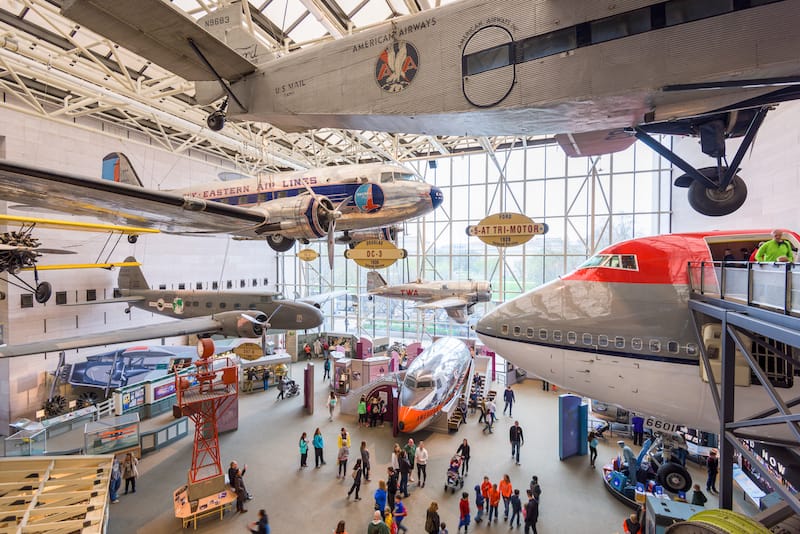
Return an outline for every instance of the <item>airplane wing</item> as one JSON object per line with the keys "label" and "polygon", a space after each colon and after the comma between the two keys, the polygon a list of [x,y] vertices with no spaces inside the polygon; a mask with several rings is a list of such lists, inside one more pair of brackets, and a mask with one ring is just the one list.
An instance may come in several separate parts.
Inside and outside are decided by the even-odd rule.
{"label": "airplane wing", "polygon": [[137,235],[145,233],[160,233],[157,229],[149,228],[85,222],[51,219],[0,214],[0,224],[16,222],[26,224],[33,224],[38,228],[61,229],[86,231],[109,232],[117,232],[129,235]]}
{"label": "airplane wing", "polygon": [[84,334],[73,337],[15,345],[8,345],[0,347],[0,359],[50,352],[136,341],[201,333],[216,332],[220,327],[220,323],[211,316],[176,320],[152,325],[140,326],[112,331],[101,332],[94,334]]}
{"label": "airplane wing", "polygon": [[434,309],[441,308],[445,309],[466,307],[468,303],[465,299],[458,297],[448,297],[440,300],[419,304],[415,307],[418,309]]}
{"label": "airplane wing", "polygon": [[[138,262],[113,262],[109,263],[100,263],[78,264],[37,265],[35,270],[39,271],[54,270],[87,269],[98,268],[109,269],[123,267],[133,267],[142,265]],[[24,267],[22,271],[33,271],[34,267]]]}
{"label": "airplane wing", "polygon": [[[169,3],[162,0],[138,0],[134,2],[97,0],[68,0],[63,3],[61,11],[64,16],[121,45],[135,53],[190,81],[213,80],[217,79],[209,64],[213,66],[224,80],[235,81],[256,70],[255,66]],[[189,39],[195,44],[209,62],[204,62],[191,47]]]}
{"label": "airplane wing", "polygon": [[259,211],[188,197],[173,193],[145,189],[137,186],[52,172],[6,162],[0,162],[0,199],[58,210],[67,213],[92,216],[111,223],[158,229],[169,233],[233,233],[255,228],[266,221],[266,214]]}

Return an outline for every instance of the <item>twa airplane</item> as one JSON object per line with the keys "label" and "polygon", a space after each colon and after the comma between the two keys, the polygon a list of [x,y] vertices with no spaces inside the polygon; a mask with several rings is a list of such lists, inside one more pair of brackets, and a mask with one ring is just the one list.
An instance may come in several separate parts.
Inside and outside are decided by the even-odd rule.
{"label": "twa airplane", "polygon": [[[466,0],[378,24],[360,32],[280,56],[248,32],[242,3],[236,1],[195,21],[168,1],[107,2],[98,0],[66,0],[61,10],[66,17],[196,84],[196,100],[205,105],[225,98],[208,120],[209,128],[221,130],[226,117],[267,122],[288,131],[325,127],[435,135],[518,135],[553,134],[569,156],[587,156],[627,149],[638,137],[686,173],[675,181],[677,186],[689,187],[689,201],[698,212],[714,216],[734,212],[746,199],[746,184],[735,174],[770,106],[800,97],[800,7],[797,0],[722,1],[650,0],[590,3],[584,0]],[[702,152],[716,160],[714,165],[697,170],[654,139],[651,134],[700,136]],[[725,139],[745,136],[733,160],[726,160]]]}
{"label": "twa airplane", "polygon": [[123,221],[140,227],[160,229],[163,233],[188,234],[226,233],[245,238],[265,238],[270,247],[279,252],[288,251],[298,239],[303,242],[328,236],[329,259],[332,264],[333,239],[336,231],[358,230],[395,224],[430,212],[443,202],[441,190],[418,180],[410,171],[401,166],[382,164],[351,165],[281,173],[228,181],[217,181],[189,188],[166,191],[146,190],[134,172],[108,171],[115,166],[104,163],[104,180],[99,180],[46,171],[0,161],[0,198],[32,206],[79,215],[90,215],[102,220],[117,222]]}
{"label": "twa airplane", "polygon": [[[630,240],[607,247],[571,273],[502,304],[482,318],[475,328],[482,343],[518,366],[561,387],[602,402],[611,403],[692,428],[719,433],[719,421],[705,369],[700,360],[698,343],[704,343],[717,382],[722,373],[719,352],[719,323],[700,324],[703,340],[697,339],[687,303],[690,293],[688,262],[722,261],[727,248],[744,253],[770,238],[770,231],[717,231],[705,233],[675,234]],[[736,355],[735,418],[740,420],[772,407],[766,391],[752,375],[742,353]],[[783,375],[770,378],[783,399],[795,399],[800,393],[800,378],[791,364]],[[744,299],[748,293],[747,259],[724,267],[729,281],[738,275]],[[763,274],[783,280],[786,274],[785,265],[752,264],[753,276]],[[786,425],[758,427],[759,436],[786,435]],[[719,263],[716,270],[707,264],[704,276],[705,283],[717,283]],[[785,231],[784,236],[796,249],[800,244],[800,234]],[[756,346],[756,339],[739,336],[745,347]],[[783,304],[786,294],[778,287],[778,300]]]}
{"label": "twa airplane", "polygon": [[472,359],[469,349],[463,341],[450,337],[438,340],[414,359],[406,371],[399,393],[398,428],[403,432],[409,433],[421,430],[431,422],[434,416],[453,402],[457,402],[456,395],[469,375]]}
{"label": "twa airplane", "polygon": [[466,322],[469,315],[473,313],[474,305],[479,302],[488,302],[491,298],[491,284],[486,281],[439,281],[425,282],[420,280],[410,283],[389,286],[381,275],[374,270],[367,273],[367,290],[370,295],[394,298],[423,302],[415,307],[420,310],[441,308],[445,310],[449,317],[458,323],[462,324]]}

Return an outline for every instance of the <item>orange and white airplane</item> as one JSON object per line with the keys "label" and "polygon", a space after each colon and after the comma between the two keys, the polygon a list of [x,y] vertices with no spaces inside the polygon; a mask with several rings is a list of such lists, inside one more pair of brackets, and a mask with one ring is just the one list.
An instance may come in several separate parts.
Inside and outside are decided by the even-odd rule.
{"label": "orange and white airplane", "polygon": [[[727,249],[736,250],[742,260],[724,264],[727,298],[759,300],[762,304],[781,309],[787,296],[782,282],[788,275],[800,285],[800,272],[792,271],[787,264],[748,264],[748,253],[761,241],[770,240],[770,231],[715,231],[711,232],[665,235],[631,240],[612,245],[592,257],[574,271],[499,306],[480,320],[475,328],[480,340],[488,347],[520,367],[563,388],[603,402],[611,403],[677,424],[719,433],[719,419],[699,349],[705,348],[716,382],[721,378],[719,324],[698,314],[698,337],[689,307],[690,283],[721,284],[722,263],[704,265],[703,270],[686,267],[691,262],[722,261]],[[740,420],[772,408],[766,388],[752,375],[741,351],[736,353],[735,419]],[[772,364],[770,382],[795,414],[799,408],[789,400],[800,396],[799,366],[788,364],[778,348],[775,354],[756,354],[761,368]],[[783,422],[747,430],[755,437],[786,437],[788,428]],[[736,332],[747,349],[765,344],[757,335]],[[795,249],[800,245],[800,234],[785,231],[784,236]],[[791,348],[784,351],[797,363]],[[800,306],[800,302],[791,304],[793,310]]]}
{"label": "orange and white airplane", "polygon": [[464,342],[456,338],[447,337],[436,341],[431,346],[416,357],[408,367],[400,389],[398,415],[398,428],[403,432],[409,433],[424,429],[432,420],[434,416],[457,400],[456,396],[469,374],[472,362],[471,352]]}

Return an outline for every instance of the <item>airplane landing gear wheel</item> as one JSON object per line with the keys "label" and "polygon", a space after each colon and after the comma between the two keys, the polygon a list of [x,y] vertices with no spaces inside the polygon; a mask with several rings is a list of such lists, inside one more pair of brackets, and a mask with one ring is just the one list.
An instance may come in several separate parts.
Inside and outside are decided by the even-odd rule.
{"label": "airplane landing gear wheel", "polygon": [[294,239],[287,238],[281,235],[271,235],[267,237],[267,242],[272,249],[278,252],[285,252],[289,250],[293,247],[295,243]]}
{"label": "airplane landing gear wheel", "polygon": [[131,234],[127,236],[127,239],[128,243],[133,244],[135,244],[138,240],[138,235],[135,235]]}
{"label": "airplane landing gear wheel", "polygon": [[36,302],[42,304],[47,302],[50,298],[52,294],[52,285],[48,282],[42,282],[36,286],[36,290],[34,295]]}
{"label": "airplane landing gear wheel", "polygon": [[657,479],[662,486],[674,493],[681,491],[688,491],[692,486],[692,478],[688,471],[683,466],[668,461],[660,466],[657,473]]}
{"label": "airplane landing gear wheel", "polygon": [[225,125],[226,120],[225,113],[221,111],[215,111],[208,116],[207,121],[207,126],[213,131],[219,131],[223,129]]}
{"label": "airplane landing gear wheel", "polygon": [[[747,196],[747,187],[745,183],[738,175],[734,175],[730,185],[724,190],[713,188],[707,188],[702,184],[693,180],[689,187],[688,198],[690,206],[701,214],[708,216],[721,216],[733,213],[743,204]],[[717,167],[709,167],[698,170],[701,174],[713,180],[717,180]],[[726,168],[722,168],[724,173]]]}

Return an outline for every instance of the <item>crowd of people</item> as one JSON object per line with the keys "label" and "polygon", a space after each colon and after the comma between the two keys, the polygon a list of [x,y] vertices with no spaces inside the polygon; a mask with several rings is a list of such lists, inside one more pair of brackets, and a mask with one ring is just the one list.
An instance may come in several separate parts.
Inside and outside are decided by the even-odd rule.
{"label": "crowd of people", "polygon": [[358,425],[361,427],[371,427],[384,426],[387,413],[387,409],[385,401],[377,396],[373,396],[368,399],[362,394],[357,408],[358,418]]}

